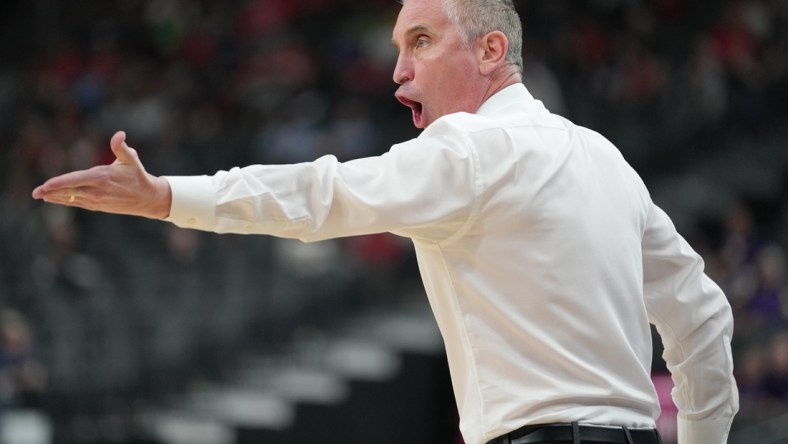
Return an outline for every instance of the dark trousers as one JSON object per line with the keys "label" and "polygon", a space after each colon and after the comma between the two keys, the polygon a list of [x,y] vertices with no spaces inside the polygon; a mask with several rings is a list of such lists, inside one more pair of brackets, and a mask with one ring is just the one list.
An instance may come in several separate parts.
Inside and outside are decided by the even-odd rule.
{"label": "dark trousers", "polygon": [[489,441],[488,444],[616,444],[662,444],[658,431],[651,428],[633,428],[622,426],[607,426],[573,423],[564,424],[555,424],[533,425],[527,426]]}

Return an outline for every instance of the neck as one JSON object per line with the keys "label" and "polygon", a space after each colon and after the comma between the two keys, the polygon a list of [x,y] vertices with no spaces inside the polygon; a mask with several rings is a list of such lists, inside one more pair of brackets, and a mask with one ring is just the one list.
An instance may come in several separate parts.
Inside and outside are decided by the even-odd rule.
{"label": "neck", "polygon": [[481,103],[486,102],[491,97],[502,90],[510,86],[518,83],[522,83],[522,77],[519,71],[515,67],[507,66],[495,72],[491,77]]}

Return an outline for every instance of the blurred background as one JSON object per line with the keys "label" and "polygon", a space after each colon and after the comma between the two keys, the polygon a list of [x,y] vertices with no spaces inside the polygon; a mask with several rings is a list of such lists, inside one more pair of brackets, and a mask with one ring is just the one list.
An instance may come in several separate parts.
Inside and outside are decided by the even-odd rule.
{"label": "blurred background", "polygon": [[[5,0],[0,3],[0,444],[329,442],[334,443],[461,443],[441,340],[424,297],[409,242],[386,234],[308,244],[260,236],[217,235],[178,229],[165,223],[65,209],[32,201],[31,190],[50,176],[113,161],[107,140],[122,128],[152,174],[204,174],[238,165],[306,161],[331,152],[342,160],[381,153],[394,143],[416,136],[408,110],[393,99],[391,30],[399,8],[395,0],[193,0]],[[788,443],[788,276],[786,272],[788,193],[788,2],[781,0],[515,0],[525,25],[525,84],[549,109],[608,136],[643,177],[656,201],[705,260],[708,274],[725,289],[735,312],[734,360],[742,403],[729,442]],[[675,439],[675,410],[669,399],[670,384],[655,335],[654,380],[665,402],[659,425],[668,443]]]}

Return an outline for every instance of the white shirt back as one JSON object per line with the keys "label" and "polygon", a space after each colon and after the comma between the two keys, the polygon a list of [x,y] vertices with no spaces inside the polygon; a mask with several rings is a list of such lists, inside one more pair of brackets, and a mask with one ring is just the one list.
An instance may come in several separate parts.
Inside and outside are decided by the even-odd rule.
{"label": "white shirt back", "polygon": [[390,232],[413,238],[424,284],[444,339],[466,443],[479,444],[527,424],[576,421],[610,425],[652,426],[659,413],[657,397],[649,376],[652,350],[649,322],[656,324],[665,343],[665,357],[676,383],[674,398],[680,410],[679,433],[681,443],[723,443],[738,405],[730,353],[732,317],[725,295],[703,272],[703,261],[676,232],[668,217],[652,203],[644,184],[611,143],[598,134],[549,113],[520,83],[504,89],[486,102],[476,114],[455,113],[437,120],[417,138],[397,145],[384,155],[341,163],[330,155],[309,163],[289,165],[256,165],[201,177],[168,177],[174,194],[169,220],[181,226],[221,232],[264,233],[309,241],[377,232]]}

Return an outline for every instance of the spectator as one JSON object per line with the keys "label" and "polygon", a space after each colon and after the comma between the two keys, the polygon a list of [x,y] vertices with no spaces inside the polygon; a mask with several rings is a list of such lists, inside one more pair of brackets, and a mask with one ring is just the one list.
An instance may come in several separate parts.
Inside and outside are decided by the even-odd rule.
{"label": "spectator", "polygon": [[788,334],[783,332],[776,335],[773,339],[770,346],[768,360],[768,368],[764,380],[764,386],[765,394],[771,406],[775,412],[784,410],[787,402],[788,404]]}
{"label": "spectator", "polygon": [[[0,2],[0,178],[0,297],[5,306],[47,306],[54,280],[76,279],[78,291],[92,290],[98,258],[102,267],[118,266],[115,260],[135,265],[152,284],[157,272],[134,239],[150,235],[169,241],[177,257],[187,264],[201,254],[232,265],[236,308],[251,320],[266,280],[245,278],[243,264],[266,256],[246,239],[243,257],[229,263],[229,254],[212,244],[139,225],[120,223],[104,230],[91,230],[91,217],[83,214],[53,215],[32,204],[27,196],[34,183],[67,170],[110,161],[95,152],[96,140],[104,141],[108,128],[139,126],[161,151],[143,153],[153,170],[187,173],[205,170],[205,165],[242,164],[272,156],[270,146],[253,153],[255,136],[282,139],[285,135],[268,130],[290,99],[306,92],[319,96],[317,114],[304,123],[289,115],[294,139],[279,146],[284,155],[295,139],[308,141],[290,156],[303,158],[325,152],[325,140],[341,140],[343,158],[366,155],[365,148],[385,145],[392,133],[400,140],[399,105],[369,107],[371,91],[390,85],[390,36],[385,9],[397,3],[387,0],[359,2],[257,0],[216,4],[171,1],[91,2],[58,2],[47,14],[21,1]],[[525,48],[527,75],[542,87],[543,100],[554,110],[563,95],[563,113],[591,126],[610,127],[624,153],[641,152],[636,164],[650,180],[678,173],[677,164],[690,171],[712,166],[698,155],[713,149],[715,161],[735,145],[736,121],[743,113],[783,125],[788,108],[788,2],[769,0],[724,0],[720,2],[595,0],[591,2],[520,2],[531,46]],[[745,387],[763,387],[764,351],[758,349],[775,333],[761,329],[765,323],[746,319],[761,302],[748,306],[748,301],[773,298],[754,270],[764,244],[787,238],[784,232],[766,237],[748,209],[741,207],[716,221],[726,225],[723,245],[717,251],[735,311],[738,343],[733,355],[740,357]],[[625,66],[658,67],[659,76],[629,77],[636,93],[643,82],[670,97],[640,115],[615,115],[622,96],[615,96],[618,68]],[[103,275],[118,292],[101,294],[109,306],[147,298],[151,311],[161,309],[156,293],[124,285],[133,278],[108,271]],[[42,359],[64,362],[89,360],[76,350],[71,354],[42,355]],[[640,110],[654,95],[629,95],[630,107]],[[47,326],[30,310],[30,336]],[[352,103],[337,105],[334,99],[349,88],[355,92]],[[349,21],[346,17],[373,10],[374,20]],[[669,142],[654,124],[668,119]],[[154,319],[129,310],[130,323]],[[248,324],[231,320],[223,323],[244,332]],[[90,259],[75,274],[74,256]],[[757,146],[747,145],[747,154],[755,159],[761,153]],[[764,419],[769,414],[756,408],[751,420]],[[221,153],[208,154],[204,147],[221,145]],[[177,317],[180,313],[162,313],[161,323]],[[75,315],[72,330],[88,325]],[[616,51],[623,40],[634,51]],[[52,382],[57,376],[54,366],[47,366]],[[74,332],[69,338],[85,338],[87,332]],[[285,69],[272,69],[274,57]],[[733,191],[720,184],[720,195]],[[150,344],[140,343],[138,353]],[[287,322],[299,322],[295,314]]]}
{"label": "spectator", "polygon": [[24,315],[12,309],[5,309],[0,314],[0,407],[21,407],[25,408],[40,407],[40,396],[46,386],[46,372],[43,367],[34,356],[30,330]]}

